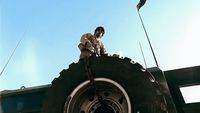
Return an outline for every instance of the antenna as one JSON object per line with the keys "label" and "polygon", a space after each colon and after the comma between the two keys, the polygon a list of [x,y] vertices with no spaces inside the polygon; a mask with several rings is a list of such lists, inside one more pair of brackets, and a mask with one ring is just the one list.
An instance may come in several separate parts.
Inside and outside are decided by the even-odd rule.
{"label": "antenna", "polygon": [[145,65],[145,66],[147,70],[147,66],[146,62],[142,48],[141,43],[139,41],[140,48],[143,58]]}
{"label": "antenna", "polygon": [[155,62],[157,66],[158,67],[159,67],[154,53],[150,40],[148,35],[144,24],[142,18],[140,14],[139,9],[145,4],[146,0],[140,0],[139,4],[137,6],[137,11],[141,22],[144,30],[145,32],[145,34],[147,38],[148,42],[152,52]]}
{"label": "antenna", "polygon": [[24,32],[24,35],[23,33],[22,37],[18,42],[12,53],[9,58],[7,62],[3,68],[3,69],[0,74],[0,77],[2,75],[7,66],[15,52],[23,38],[24,38],[26,32]]}

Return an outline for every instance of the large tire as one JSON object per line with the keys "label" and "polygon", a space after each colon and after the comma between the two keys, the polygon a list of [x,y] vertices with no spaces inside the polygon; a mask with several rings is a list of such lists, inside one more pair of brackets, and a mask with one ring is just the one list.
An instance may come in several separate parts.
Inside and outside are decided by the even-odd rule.
{"label": "large tire", "polygon": [[[90,65],[91,69],[95,76],[95,78],[107,78],[112,80],[120,84],[124,88],[128,95],[130,99],[132,112],[130,113],[166,113],[165,108],[166,108],[163,96],[160,93],[159,87],[158,87],[156,82],[150,73],[144,69],[141,65],[132,61],[128,58],[123,59],[109,56],[104,56],[100,57],[89,57]],[[88,76],[85,67],[85,61],[80,59],[78,63],[73,63],[69,65],[69,69],[60,72],[60,76],[52,81],[52,85],[47,94],[47,96],[41,111],[43,113],[64,113],[64,107],[66,103],[69,99],[68,97],[79,84],[84,82],[84,81],[88,80]],[[87,113],[86,111],[82,113]]]}

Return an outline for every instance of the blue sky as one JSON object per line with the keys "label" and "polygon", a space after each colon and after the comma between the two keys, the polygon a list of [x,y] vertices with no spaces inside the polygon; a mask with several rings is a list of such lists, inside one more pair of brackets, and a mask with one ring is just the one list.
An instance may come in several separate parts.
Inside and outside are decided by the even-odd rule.
{"label": "blue sky", "polygon": [[[80,52],[77,46],[79,42],[81,35],[85,33],[92,33],[96,27],[100,25],[105,27],[106,32],[103,41],[109,55],[110,54],[117,53],[130,58],[134,61],[138,62],[144,66],[144,64],[139,46],[139,41],[142,45],[148,68],[149,67],[156,66],[138,16],[136,6],[139,0],[83,0],[70,0],[16,0],[0,0],[0,71],[2,70],[18,41],[23,37],[22,41],[16,51],[14,55],[0,79],[0,90],[11,89],[17,89],[23,86],[29,87],[47,84],[50,84],[53,79],[59,76],[59,72],[63,69],[67,69],[69,64],[78,61]],[[141,8],[140,12],[143,19],[157,58],[159,66],[163,70],[167,70],[200,65],[200,54],[198,50],[200,47],[199,41],[200,35],[199,28],[200,30],[200,7],[199,9],[200,1],[198,0],[189,1],[187,0],[165,0],[159,1],[147,0],[146,4]]]}

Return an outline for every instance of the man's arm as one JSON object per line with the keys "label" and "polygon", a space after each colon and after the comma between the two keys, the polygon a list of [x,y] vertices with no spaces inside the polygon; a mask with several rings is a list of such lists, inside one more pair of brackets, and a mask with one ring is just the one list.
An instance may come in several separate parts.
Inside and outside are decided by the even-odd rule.
{"label": "man's arm", "polygon": [[102,42],[101,43],[100,54],[103,55],[101,54],[106,54],[106,50]]}
{"label": "man's arm", "polygon": [[83,50],[88,50],[93,53],[94,53],[94,48],[91,41],[89,40],[94,36],[92,34],[88,33],[86,34],[85,34],[81,37],[80,42],[82,42],[78,45],[81,46],[78,48],[82,51]]}

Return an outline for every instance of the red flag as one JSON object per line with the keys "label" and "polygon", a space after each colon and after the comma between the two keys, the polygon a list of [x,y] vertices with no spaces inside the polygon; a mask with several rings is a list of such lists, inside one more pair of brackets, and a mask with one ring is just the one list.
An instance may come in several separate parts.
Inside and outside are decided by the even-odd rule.
{"label": "red flag", "polygon": [[139,0],[141,1],[137,4],[137,8],[138,10],[145,4],[146,0]]}

